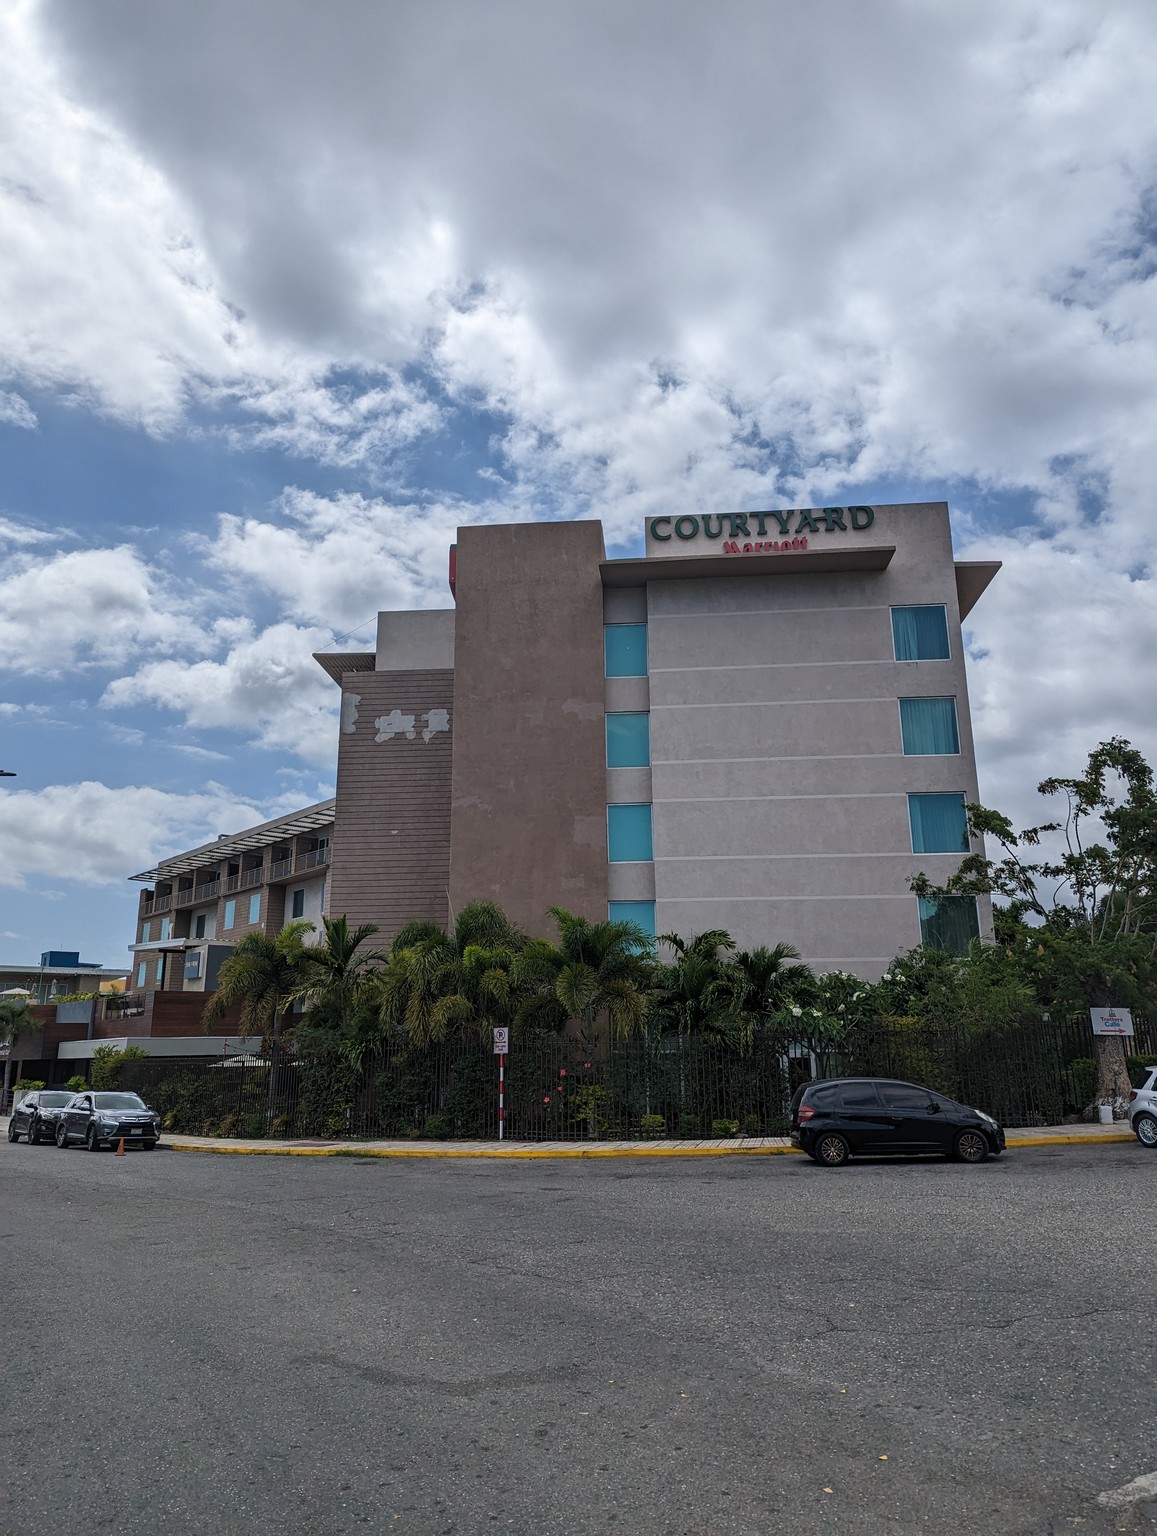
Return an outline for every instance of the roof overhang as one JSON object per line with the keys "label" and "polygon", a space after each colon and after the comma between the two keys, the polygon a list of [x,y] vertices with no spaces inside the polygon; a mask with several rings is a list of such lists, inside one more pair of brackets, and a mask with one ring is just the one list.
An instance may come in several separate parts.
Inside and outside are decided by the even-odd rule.
{"label": "roof overhang", "polygon": [[331,799],[232,835],[223,836],[212,842],[160,862],[153,869],[128,877],[135,881],[151,881],[170,878],[202,868],[207,864],[241,853],[271,846],[288,838],[318,830],[334,823],[336,800]]}
{"label": "roof overhang", "polygon": [[960,619],[964,621],[1001,567],[1001,561],[965,561],[955,563],[956,584]]}
{"label": "roof overhang", "polygon": [[844,549],[657,558],[633,558],[604,561],[599,565],[605,587],[636,587],[652,581],[786,574],[881,571],[887,568],[895,552],[895,545]]}
{"label": "roof overhang", "polygon": [[340,686],[344,675],[354,672],[372,671],[376,670],[376,653],[313,653],[313,658],[332,680]]}

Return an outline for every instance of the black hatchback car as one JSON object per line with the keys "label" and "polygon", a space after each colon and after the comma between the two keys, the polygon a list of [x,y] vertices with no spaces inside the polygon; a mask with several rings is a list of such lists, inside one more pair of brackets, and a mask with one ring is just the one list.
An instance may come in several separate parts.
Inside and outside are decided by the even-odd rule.
{"label": "black hatchback car", "polygon": [[791,1140],[814,1161],[831,1168],[844,1164],[853,1153],[868,1155],[938,1153],[976,1164],[1005,1150],[1005,1132],[996,1120],[984,1113],[958,1103],[930,1089],[907,1082],[872,1078],[844,1078],[809,1083],[796,1092],[791,1105]]}
{"label": "black hatchback car", "polygon": [[14,1105],[8,1127],[8,1141],[15,1142],[23,1134],[31,1145],[53,1139],[58,1118],[63,1109],[72,1101],[74,1094],[70,1089],[42,1089],[28,1092]]}

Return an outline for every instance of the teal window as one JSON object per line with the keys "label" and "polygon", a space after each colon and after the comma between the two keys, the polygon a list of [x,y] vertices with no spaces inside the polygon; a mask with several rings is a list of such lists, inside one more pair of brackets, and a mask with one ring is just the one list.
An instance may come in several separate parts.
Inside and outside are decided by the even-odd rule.
{"label": "teal window", "polygon": [[651,901],[619,901],[608,903],[608,917],[611,922],[625,921],[634,923],[645,931],[652,940],[656,935],[656,926],[655,903]]}
{"label": "teal window", "polygon": [[604,626],[606,677],[647,676],[647,624],[619,624]]}
{"label": "teal window", "polygon": [[968,851],[968,834],[964,795],[959,793],[909,794],[908,799],[913,853],[962,853]]}
{"label": "teal window", "polygon": [[979,937],[979,924],[976,900],[972,897],[960,896],[946,896],[936,900],[918,899],[922,942],[926,947],[961,956],[967,954],[972,940]]}
{"label": "teal window", "polygon": [[903,751],[905,755],[952,755],[960,753],[956,713],[955,698],[950,697],[903,698],[899,699]]}
{"label": "teal window", "polygon": [[160,927],[159,940],[163,942],[168,940],[171,936],[171,919],[166,917],[161,920]]}
{"label": "teal window", "polygon": [[649,861],[653,858],[652,837],[652,808],[649,803],[639,804],[613,805],[608,807],[608,856],[610,862],[630,862]]}
{"label": "teal window", "polygon": [[891,611],[895,660],[900,661],[946,659],[950,656],[946,611],[944,605],[919,605],[907,607],[894,607]]}
{"label": "teal window", "polygon": [[151,922],[146,922],[142,925],[141,942],[146,944],[151,942]]}
{"label": "teal window", "polygon": [[645,712],[617,712],[606,714],[606,760],[608,768],[635,767],[645,767],[650,765],[649,731],[649,714]]}
{"label": "teal window", "polygon": [[162,986],[164,979],[164,969],[165,961],[163,955],[157,958],[155,973],[155,978],[157,986]]}
{"label": "teal window", "polygon": [[136,985],[137,989],[143,989],[146,983],[147,969],[147,962],[142,961],[138,964],[136,976]]}
{"label": "teal window", "polygon": [[228,930],[233,928],[235,924],[236,910],[236,903],[235,899],[229,899],[224,903],[223,920],[223,925],[224,929]]}
{"label": "teal window", "polygon": [[297,889],[292,892],[291,897],[291,919],[298,919],[304,917],[305,899],[305,893],[304,889]]}
{"label": "teal window", "polygon": [[260,918],[261,898],[259,893],[254,893],[249,896],[248,911],[248,924],[256,924]]}

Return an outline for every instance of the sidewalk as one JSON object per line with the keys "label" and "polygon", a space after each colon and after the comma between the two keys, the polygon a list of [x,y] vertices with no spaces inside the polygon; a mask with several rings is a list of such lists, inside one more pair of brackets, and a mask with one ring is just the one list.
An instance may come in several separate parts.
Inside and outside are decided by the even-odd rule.
{"label": "sidewalk", "polygon": [[[554,1159],[801,1155],[786,1137],[740,1137],[724,1140],[647,1140],[583,1142],[453,1141],[379,1140],[363,1141],[306,1139],[269,1141],[166,1135],[161,1145],[175,1151],[251,1155],[376,1157],[387,1158],[485,1158]],[[1008,1149],[1049,1146],[1128,1143],[1136,1140],[1126,1122],[1119,1122],[1110,1127],[1097,1124],[1006,1129]]]}
{"label": "sidewalk", "polygon": [[[637,1140],[584,1142],[562,1141],[526,1142],[511,1141],[325,1140],[321,1139],[253,1140],[164,1134],[159,1150],[241,1155],[403,1158],[517,1158],[522,1159],[687,1157],[801,1155],[786,1137],[739,1137],[723,1140]],[[1084,1124],[1026,1128],[1005,1128],[1008,1149],[1050,1146],[1127,1143],[1136,1140],[1126,1121],[1112,1125]],[[8,1116],[0,1117],[0,1132],[7,1132]]]}

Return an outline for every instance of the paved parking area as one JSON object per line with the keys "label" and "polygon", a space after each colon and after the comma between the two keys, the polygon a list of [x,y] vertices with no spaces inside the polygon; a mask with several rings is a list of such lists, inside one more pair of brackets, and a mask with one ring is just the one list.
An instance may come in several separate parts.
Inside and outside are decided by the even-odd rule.
{"label": "paved parking area", "polygon": [[128,1535],[250,1532],[587,1533],[952,1532],[1034,1536],[1153,1531],[1157,1499],[1136,1488],[1111,1509],[1097,1498],[1157,1470],[1157,1311],[1152,1228],[1157,1159],[1136,1145],[1026,1149],[972,1169],[940,1162],[856,1164],[834,1173],[788,1157],[588,1162],[419,1162],[64,1153],[50,1147],[0,1146],[5,1473],[0,1494],[0,1532],[52,1530],[61,1520]]}

